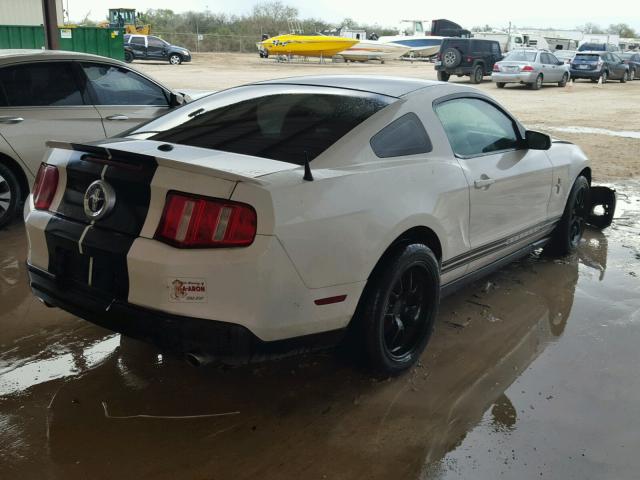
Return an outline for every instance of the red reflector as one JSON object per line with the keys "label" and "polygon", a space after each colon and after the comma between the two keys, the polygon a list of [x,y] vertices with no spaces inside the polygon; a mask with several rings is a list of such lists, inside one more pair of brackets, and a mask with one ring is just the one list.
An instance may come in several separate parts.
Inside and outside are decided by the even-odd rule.
{"label": "red reflector", "polygon": [[339,295],[337,296],[329,297],[315,300],[314,303],[317,305],[324,305],[336,303],[340,303],[346,299],[347,295]]}
{"label": "red reflector", "polygon": [[522,71],[528,72],[526,71],[532,71],[534,70],[532,66],[527,65],[523,67],[522,66]]}
{"label": "red reflector", "polygon": [[180,248],[197,248],[247,246],[253,242],[257,229],[257,219],[255,210],[250,206],[242,203],[196,196],[180,193],[170,192],[167,196],[162,218],[155,235],[156,239]]}
{"label": "red reflector", "polygon": [[58,185],[59,175],[57,167],[43,163],[39,168],[32,191],[34,204],[35,208],[39,210],[48,210],[55,195]]}

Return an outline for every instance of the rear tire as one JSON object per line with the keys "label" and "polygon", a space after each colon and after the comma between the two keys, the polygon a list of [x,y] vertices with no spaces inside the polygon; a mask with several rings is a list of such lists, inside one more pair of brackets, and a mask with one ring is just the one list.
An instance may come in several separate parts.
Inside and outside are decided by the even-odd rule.
{"label": "rear tire", "polygon": [[569,74],[565,73],[562,78],[562,79],[558,84],[558,86],[563,88],[566,87],[568,80],[568,75]]}
{"label": "rear tire", "polygon": [[636,71],[635,69],[631,69],[629,73],[629,78],[630,80],[634,80],[636,76]]}
{"label": "rear tire", "polygon": [[534,83],[530,84],[530,88],[533,90],[539,90],[542,86],[543,82],[543,78],[542,74],[539,74]]}
{"label": "rear tire", "polygon": [[367,367],[377,374],[388,375],[396,375],[410,368],[419,358],[430,338],[437,312],[440,292],[439,264],[433,252],[425,245],[418,243],[399,246],[385,258],[371,276],[361,299],[355,316],[356,330],[353,340],[361,344]]}
{"label": "rear tire", "polygon": [[483,76],[483,67],[480,65],[476,65],[478,66],[475,66],[471,74],[470,78],[470,82],[473,84],[478,84],[482,82]]}
{"label": "rear tire", "polygon": [[124,55],[124,59],[126,63],[130,63],[133,61],[134,57],[132,53],[128,51],[125,51]]}
{"label": "rear tire", "polygon": [[607,83],[608,77],[608,73],[607,71],[603,71],[603,72],[600,78],[601,78],[602,84],[603,84]]}
{"label": "rear tire", "polygon": [[506,83],[502,82],[496,82],[496,87],[500,89],[501,89],[505,87]]}
{"label": "rear tire", "polygon": [[446,82],[449,80],[450,76],[451,75],[443,71],[438,71],[437,74],[437,79],[440,81]]}
{"label": "rear tire", "polygon": [[570,193],[562,216],[560,220],[552,234],[551,240],[548,244],[545,250],[555,256],[563,256],[576,250],[579,245],[586,223],[587,218],[590,210],[589,205],[590,198],[589,191],[590,188],[588,180],[583,176],[579,176],[574,183]]}
{"label": "rear tire", "polygon": [[22,193],[19,182],[12,170],[0,162],[0,229],[7,225],[16,218],[21,203]]}

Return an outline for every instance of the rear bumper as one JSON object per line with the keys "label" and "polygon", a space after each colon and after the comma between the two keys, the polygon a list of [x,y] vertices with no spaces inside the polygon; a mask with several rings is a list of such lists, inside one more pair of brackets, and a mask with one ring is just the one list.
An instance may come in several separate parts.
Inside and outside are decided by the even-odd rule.
{"label": "rear bumper", "polygon": [[491,78],[493,82],[506,83],[534,83],[539,72],[521,73],[514,73],[492,72]]}
{"label": "rear bumper", "polygon": [[81,285],[64,282],[53,275],[32,265],[27,264],[31,289],[36,296],[48,304],[60,308],[97,325],[137,339],[153,343],[164,349],[176,352],[192,352],[210,354],[223,360],[244,361],[263,355],[283,353],[296,349],[331,345],[337,343],[343,335],[344,330],[338,330],[277,341],[262,341],[245,327],[231,323],[172,314],[154,309],[142,307],[118,300],[108,300],[95,294],[92,290]]}
{"label": "rear bumper", "polygon": [[595,79],[599,78],[602,74],[602,70],[588,70],[570,69],[571,78],[576,79]]}

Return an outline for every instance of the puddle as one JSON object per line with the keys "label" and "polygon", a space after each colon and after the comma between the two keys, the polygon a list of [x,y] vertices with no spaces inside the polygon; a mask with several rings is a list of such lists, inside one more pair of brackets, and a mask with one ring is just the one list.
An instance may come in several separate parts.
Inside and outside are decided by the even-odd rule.
{"label": "puddle", "polygon": [[192,368],[182,360],[85,323],[57,309],[47,309],[31,302],[23,271],[13,269],[15,259],[22,270],[24,234],[18,230],[0,232],[0,268],[8,280],[0,294],[0,373],[0,478],[152,478],[232,478],[236,480],[298,478],[384,479],[513,478],[637,478],[640,464],[637,433],[640,429],[640,374],[637,367],[640,332],[640,182],[617,184],[619,202],[614,225],[603,232],[588,230],[578,253],[558,260],[535,254],[444,300],[431,343],[416,368],[394,379],[374,379],[329,352],[234,368]]}
{"label": "puddle", "polygon": [[618,131],[599,128],[575,126],[559,127],[544,125],[536,125],[531,128],[536,128],[553,131],[563,132],[567,133],[588,134],[604,135],[618,137],[640,139],[640,132],[636,131]]}

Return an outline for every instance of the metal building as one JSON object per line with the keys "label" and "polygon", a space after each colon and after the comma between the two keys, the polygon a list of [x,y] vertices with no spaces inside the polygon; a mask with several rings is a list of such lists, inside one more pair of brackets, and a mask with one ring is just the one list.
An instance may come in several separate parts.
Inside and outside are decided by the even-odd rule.
{"label": "metal building", "polygon": [[[43,15],[42,0],[0,0],[0,25],[43,25]],[[63,25],[63,0],[56,0],[57,21],[58,25]]]}

